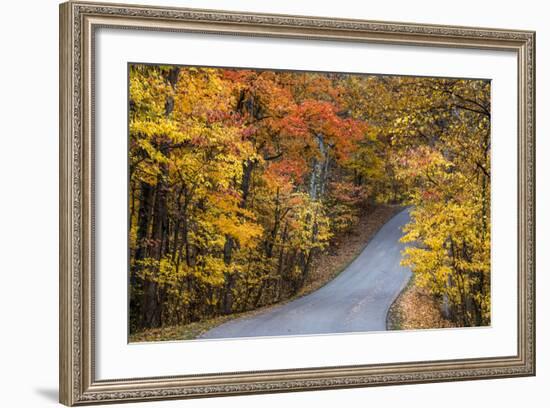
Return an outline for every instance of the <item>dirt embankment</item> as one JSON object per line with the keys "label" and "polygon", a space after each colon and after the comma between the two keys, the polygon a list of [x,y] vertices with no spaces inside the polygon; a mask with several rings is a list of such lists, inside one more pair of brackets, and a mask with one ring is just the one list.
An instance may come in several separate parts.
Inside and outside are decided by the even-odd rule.
{"label": "dirt embankment", "polygon": [[423,289],[415,285],[413,276],[408,285],[397,298],[390,308],[387,319],[387,330],[431,329],[457,327],[454,323],[444,318],[441,314],[437,302]]}

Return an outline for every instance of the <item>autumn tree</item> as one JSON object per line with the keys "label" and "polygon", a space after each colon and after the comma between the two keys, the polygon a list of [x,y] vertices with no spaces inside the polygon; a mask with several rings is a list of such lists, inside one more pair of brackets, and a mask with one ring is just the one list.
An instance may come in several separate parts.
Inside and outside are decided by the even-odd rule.
{"label": "autumn tree", "polygon": [[367,209],[382,203],[414,205],[405,240],[410,243],[403,262],[414,270],[417,283],[427,288],[462,325],[483,324],[489,320],[490,156],[490,123],[489,82],[483,81],[184,67],[131,64],[129,79],[129,201],[130,313],[132,330],[193,322],[255,308],[289,298],[303,287],[319,254],[329,246],[332,239],[347,233]]}

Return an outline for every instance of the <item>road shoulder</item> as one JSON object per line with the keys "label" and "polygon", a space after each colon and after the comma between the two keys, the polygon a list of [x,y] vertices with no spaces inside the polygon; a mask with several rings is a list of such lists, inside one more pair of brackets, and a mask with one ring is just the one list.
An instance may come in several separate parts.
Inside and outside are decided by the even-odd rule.
{"label": "road shoulder", "polygon": [[424,290],[415,284],[413,275],[409,282],[390,307],[386,322],[387,330],[436,329],[457,327],[454,323],[441,316],[437,302]]}

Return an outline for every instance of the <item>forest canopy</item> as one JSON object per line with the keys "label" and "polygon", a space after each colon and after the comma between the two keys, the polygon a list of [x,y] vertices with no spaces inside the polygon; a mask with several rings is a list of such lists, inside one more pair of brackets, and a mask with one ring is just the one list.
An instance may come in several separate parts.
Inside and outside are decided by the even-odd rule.
{"label": "forest canopy", "polygon": [[402,239],[408,244],[401,263],[412,268],[415,284],[425,289],[458,326],[476,326],[490,324],[490,125],[491,121],[490,84],[489,80],[215,68],[135,64],[129,65],[129,237],[130,331],[201,321],[209,318],[250,310],[290,298],[300,290],[314,266],[314,259],[374,207],[383,204],[410,206],[411,220]]}

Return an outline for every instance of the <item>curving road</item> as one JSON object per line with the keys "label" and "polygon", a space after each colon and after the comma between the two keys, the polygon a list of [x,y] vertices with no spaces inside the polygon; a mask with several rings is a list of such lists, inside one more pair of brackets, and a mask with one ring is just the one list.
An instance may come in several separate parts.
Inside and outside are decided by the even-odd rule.
{"label": "curving road", "polygon": [[386,317],[390,306],[411,277],[411,269],[400,266],[401,252],[405,245],[398,241],[402,235],[402,227],[410,221],[409,212],[406,208],[388,221],[376,234],[356,259],[334,279],[318,290],[288,303],[275,307],[254,316],[232,320],[210,330],[199,337],[206,339],[286,335],[295,335],[337,333],[386,330]]}

